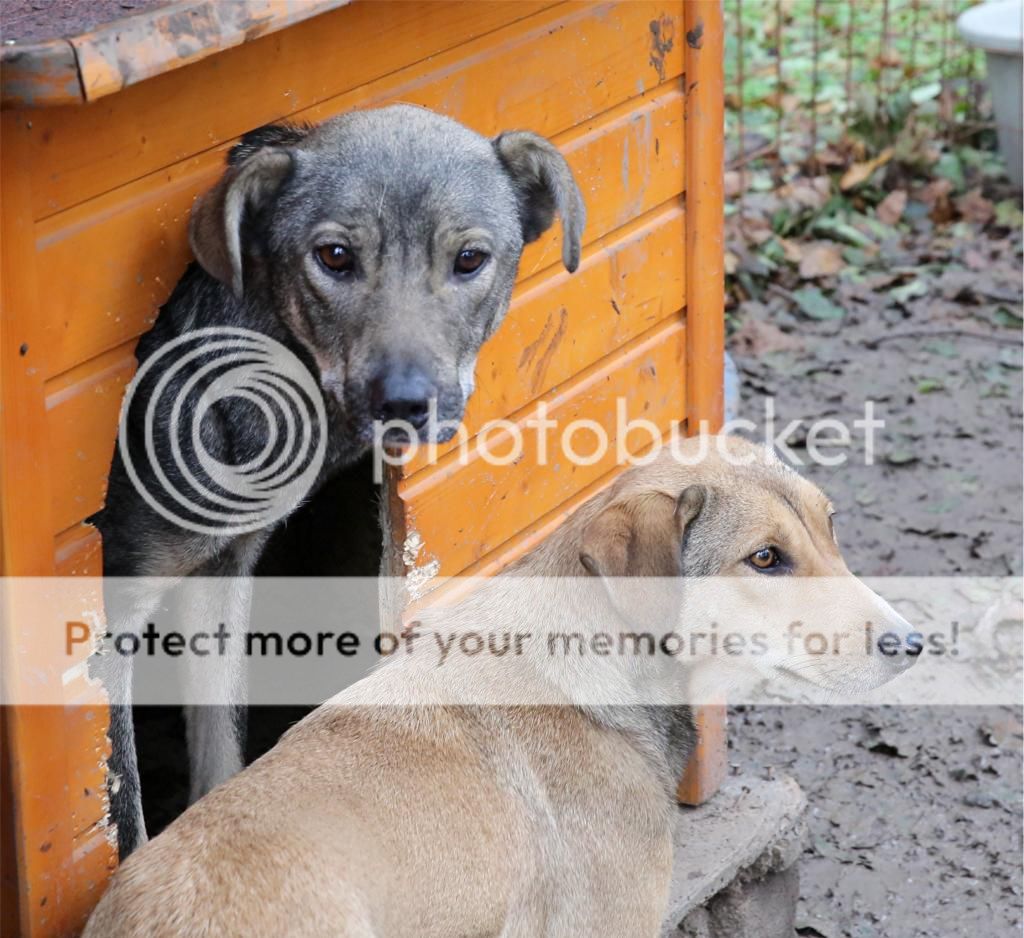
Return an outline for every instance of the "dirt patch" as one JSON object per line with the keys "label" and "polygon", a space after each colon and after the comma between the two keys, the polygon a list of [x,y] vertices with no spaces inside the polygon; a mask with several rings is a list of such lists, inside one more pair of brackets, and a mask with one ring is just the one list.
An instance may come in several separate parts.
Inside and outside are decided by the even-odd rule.
{"label": "dirt patch", "polygon": [[[775,397],[778,429],[794,418],[834,417],[849,424],[871,399],[886,427],[879,431],[875,465],[864,465],[864,440],[854,436],[848,465],[801,469],[825,489],[838,507],[837,530],[850,566],[858,575],[1021,575],[1021,248],[1019,231],[1002,237],[958,237],[923,226],[888,247],[869,269],[838,277],[831,299],[839,314],[813,306],[808,312],[785,287],[734,306],[731,348],[741,376],[741,416],[764,426],[764,400]],[[729,753],[734,770],[790,773],[809,795],[811,840],[801,866],[800,935],[830,938],[941,938],[1021,935],[1022,759],[1021,709],[1001,707],[947,708],[747,707],[732,711]],[[806,461],[806,423],[790,437],[794,454]]]}

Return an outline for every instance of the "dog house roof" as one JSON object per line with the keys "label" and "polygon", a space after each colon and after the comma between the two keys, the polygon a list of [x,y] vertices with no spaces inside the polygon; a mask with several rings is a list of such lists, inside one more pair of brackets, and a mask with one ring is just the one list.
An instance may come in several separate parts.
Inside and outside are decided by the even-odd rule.
{"label": "dog house roof", "polygon": [[224,0],[116,0],[57,0],[44,4],[15,0],[4,4],[0,58],[0,107],[41,107],[89,102],[128,86],[347,4],[351,0],[247,0],[241,3]]}

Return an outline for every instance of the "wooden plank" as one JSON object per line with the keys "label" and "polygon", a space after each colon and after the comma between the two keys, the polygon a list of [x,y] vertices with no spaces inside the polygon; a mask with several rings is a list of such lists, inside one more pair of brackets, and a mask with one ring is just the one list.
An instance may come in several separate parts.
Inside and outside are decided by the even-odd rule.
{"label": "wooden plank", "polygon": [[[584,196],[588,212],[585,239],[588,243],[627,223],[652,208],[664,203],[684,190],[685,162],[682,137],[684,98],[676,82],[658,88],[657,93],[639,102],[627,102],[591,124],[585,131],[555,139],[573,170]],[[523,279],[560,262],[561,231],[557,224],[524,251],[518,276]]]}
{"label": "wooden plank", "polygon": [[725,780],[728,772],[727,709],[724,704],[705,704],[692,708],[697,737],[696,746],[677,788],[677,799],[681,804],[694,805],[702,804],[715,794]]}
{"label": "wooden plank", "polygon": [[688,291],[688,416],[691,432],[696,432],[701,421],[707,421],[710,432],[718,431],[723,420],[724,394],[724,228],[723,197],[724,154],[723,27],[719,0],[694,0],[686,5],[687,94],[686,99],[685,146],[690,157],[686,169],[687,191],[687,245],[686,256]]}
{"label": "wooden plank", "polygon": [[[413,69],[365,91],[368,104],[400,99],[437,107],[450,99],[451,87],[480,85],[488,74],[512,73],[530,65],[529,58],[545,53],[566,66],[550,69],[545,92],[536,98],[518,94],[515,105],[523,111],[523,123],[553,135],[584,122],[557,139],[581,178],[588,200],[588,239],[594,239],[681,191],[684,169],[681,129],[684,99],[675,80],[657,89],[647,101],[621,103],[597,118],[592,116],[633,91],[651,68],[638,42],[629,63],[611,62],[616,69],[606,81],[596,76],[608,64],[596,43],[581,46],[591,58],[581,63],[563,46],[569,37],[563,29],[531,42],[519,34],[504,40],[496,34],[455,53],[453,62],[439,62],[427,73]],[[51,376],[144,332],[191,257],[186,236],[187,217],[195,195],[212,185],[223,168],[223,152],[211,150],[41,222],[37,230],[41,263],[64,274],[45,283],[43,300],[53,352]],[[475,97],[452,113],[487,134],[515,124],[514,117],[500,110],[496,92]],[[559,260],[558,228],[527,249],[521,268],[524,278]],[[354,97],[300,116],[320,120],[358,103]],[[538,109],[531,123],[525,106]]]}
{"label": "wooden plank", "polygon": [[[477,385],[462,423],[471,437],[487,422],[519,410],[530,401],[556,387],[681,308],[685,304],[683,250],[684,219],[681,202],[674,200],[627,228],[607,236],[585,251],[580,267],[573,275],[556,266],[548,274],[528,280],[516,291],[510,311],[496,334],[482,348],[476,373]],[[428,447],[424,447],[405,469],[409,477],[429,463]],[[455,446],[455,441],[435,448],[439,459]]]}
{"label": "wooden plank", "polygon": [[11,774],[11,745],[8,738],[7,708],[0,705],[0,934],[13,936],[19,934],[20,926],[19,916],[20,888],[15,837],[14,789]]}
{"label": "wooden plank", "polygon": [[75,54],[72,45],[62,39],[44,42],[0,47],[0,108],[39,107],[79,103],[83,96]]}
{"label": "wooden plank", "polygon": [[385,4],[355,3],[131,87],[118,94],[85,105],[45,109],[33,114],[35,147],[31,168],[37,218],[44,217],[200,152],[221,145],[256,126],[293,115],[317,103],[452,48],[550,5],[545,2],[452,3],[445,0],[429,3],[405,1]]}
{"label": "wooden plank", "polygon": [[[29,176],[24,172],[29,152],[27,120],[21,112],[2,112],[3,158],[0,162],[0,265],[3,271],[0,280],[0,459],[0,552],[5,576],[47,575],[53,571],[52,527],[50,523],[50,476],[41,429],[45,424],[43,385],[45,358],[42,323],[37,312]],[[72,865],[72,831],[53,814],[65,803],[62,707],[7,706],[3,708],[7,813],[13,821],[0,835],[9,840],[4,853],[15,855],[17,866],[16,889],[2,898],[17,909],[18,933],[29,938],[60,933],[68,922],[61,901]],[[0,661],[6,691],[13,699],[31,672],[45,676],[52,663],[42,660],[39,648],[26,645],[18,624],[24,622],[25,607],[8,589],[0,619]]]}
{"label": "wooden plank", "polygon": [[136,363],[130,345],[122,346],[86,363],[48,383],[46,390],[48,451],[51,470],[62,483],[52,491],[52,536],[86,519],[102,507],[109,468],[114,450],[120,408],[124,390],[135,371]]}
{"label": "wooden plank", "polygon": [[[723,158],[724,136],[723,44],[724,30],[719,0],[692,0],[686,6],[686,79],[687,87],[685,137],[687,155],[687,214],[686,255],[688,290],[687,333],[687,420],[690,433],[698,432],[703,422],[712,433],[722,426],[724,402],[724,269]],[[676,793],[682,804],[701,804],[714,794],[725,779],[727,768],[726,709],[718,705],[694,708],[698,745]]]}
{"label": "wooden plank", "polygon": [[60,576],[74,576],[97,577],[102,576],[102,544],[98,530],[91,525],[77,524],[55,537],[55,553],[56,573]]}
{"label": "wooden plank", "polygon": [[64,722],[68,756],[65,774],[68,791],[68,806],[73,835],[76,840],[104,822],[106,815],[103,793],[106,782],[106,761],[111,753],[108,738],[95,732],[96,722],[106,720],[106,698],[101,689],[87,682],[83,662],[81,668],[66,690],[70,703],[64,709]]}
{"label": "wooden plank", "polygon": [[[616,465],[615,429],[618,403],[622,400],[626,419],[646,418],[663,427],[684,412],[684,380],[685,330],[679,318],[672,318],[587,371],[566,387],[555,391],[512,419],[522,430],[522,453],[512,464],[494,465],[482,458],[476,446],[465,461],[452,454],[449,459],[400,482],[397,489],[407,515],[407,531],[418,533],[425,546],[417,562],[425,564],[437,559],[441,576],[456,575],[522,531],[535,519],[556,508]],[[559,442],[566,426],[576,420],[594,420],[606,433],[611,445],[588,466],[564,457]],[[594,452],[596,438],[591,431],[583,430],[569,442],[585,460]],[[542,434],[529,426],[543,404],[549,418],[558,422],[558,429]],[[498,433],[489,443],[492,452],[502,457],[512,451]],[[627,443],[630,448],[644,446],[643,434],[634,434]],[[543,445],[547,448],[547,459],[540,459]]]}
{"label": "wooden plank", "polygon": [[136,337],[152,326],[158,310],[192,258],[187,238],[188,212],[197,193],[211,186],[222,170],[223,153],[212,152],[199,159],[185,161],[152,178],[87,203],[37,225],[37,248],[43,268],[62,271],[60,277],[47,278],[41,287],[43,314],[51,363],[47,376],[52,377]]}
{"label": "wooden plank", "polygon": [[78,935],[84,927],[89,915],[102,894],[109,878],[117,867],[117,853],[113,845],[111,829],[97,824],[75,839],[73,861],[73,885],[63,897],[63,904],[69,926],[65,932],[50,932],[50,938],[63,938],[68,935]]}

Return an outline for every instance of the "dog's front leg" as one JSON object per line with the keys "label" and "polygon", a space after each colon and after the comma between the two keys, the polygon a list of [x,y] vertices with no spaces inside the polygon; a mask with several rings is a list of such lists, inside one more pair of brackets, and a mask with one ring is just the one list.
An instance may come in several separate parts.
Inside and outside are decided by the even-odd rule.
{"label": "dog's front leg", "polygon": [[111,752],[108,762],[108,792],[111,820],[116,828],[119,854],[122,861],[147,842],[132,711],[133,656],[117,653],[113,639],[119,635],[139,635],[159,604],[160,592],[138,584],[145,581],[122,578],[109,580],[104,583],[107,636],[99,652],[90,658],[90,675],[102,682],[109,701],[109,733]]}
{"label": "dog's front leg", "polygon": [[238,772],[243,767],[247,692],[245,653],[252,593],[252,571],[259,550],[234,549],[183,583],[185,624],[192,634],[203,633],[209,654],[189,654],[185,675],[185,713],[190,771],[190,804]]}

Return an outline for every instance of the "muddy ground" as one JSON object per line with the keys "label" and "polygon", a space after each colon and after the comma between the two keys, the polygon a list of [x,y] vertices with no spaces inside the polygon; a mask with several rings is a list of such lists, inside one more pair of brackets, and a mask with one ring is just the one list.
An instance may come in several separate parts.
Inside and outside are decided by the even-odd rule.
{"label": "muddy ground", "polygon": [[[1004,576],[1021,574],[1021,305],[1020,236],[965,239],[924,231],[890,247],[870,268],[838,283],[834,298],[844,311],[842,318],[819,320],[802,315],[788,290],[767,289],[759,298],[733,303],[730,346],[740,374],[741,416],[763,423],[765,397],[775,397],[779,428],[793,417],[835,417],[847,423],[862,414],[865,400],[871,399],[887,425],[879,433],[875,466],[863,465],[863,439],[854,439],[848,466],[802,470],[826,489],[838,508],[837,528],[850,568],[859,575]],[[731,714],[730,761],[734,772],[785,772],[799,780],[809,799],[810,842],[801,866],[800,935],[830,938],[1018,937],[1021,933],[1022,765],[1021,709],[1008,707],[876,708],[778,706],[737,708]],[[801,444],[803,430],[794,435],[794,453],[806,460]]]}

